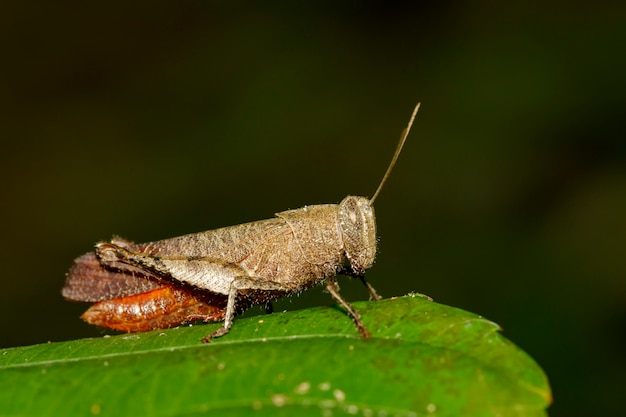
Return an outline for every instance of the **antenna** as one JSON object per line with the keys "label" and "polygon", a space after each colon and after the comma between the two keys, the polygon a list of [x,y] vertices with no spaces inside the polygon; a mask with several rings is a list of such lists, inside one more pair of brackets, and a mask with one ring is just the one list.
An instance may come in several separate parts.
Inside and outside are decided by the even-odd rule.
{"label": "antenna", "polygon": [[419,109],[421,103],[417,103],[414,109],[407,126],[403,131],[401,135],[400,140],[396,149],[393,157],[374,195],[370,200],[370,205],[373,205],[374,201],[377,197],[381,190],[383,186],[386,182],[401,152],[414,120]]}

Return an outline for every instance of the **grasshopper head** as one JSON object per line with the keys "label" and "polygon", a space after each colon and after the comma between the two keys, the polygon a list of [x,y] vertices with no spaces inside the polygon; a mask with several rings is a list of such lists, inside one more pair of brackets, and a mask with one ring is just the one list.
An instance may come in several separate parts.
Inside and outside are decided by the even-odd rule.
{"label": "grasshopper head", "polygon": [[343,199],[339,205],[339,224],[343,240],[345,254],[350,263],[353,272],[357,274],[362,274],[367,269],[371,267],[375,259],[377,242],[376,237],[376,227],[374,211],[369,199],[362,197],[348,196]]}

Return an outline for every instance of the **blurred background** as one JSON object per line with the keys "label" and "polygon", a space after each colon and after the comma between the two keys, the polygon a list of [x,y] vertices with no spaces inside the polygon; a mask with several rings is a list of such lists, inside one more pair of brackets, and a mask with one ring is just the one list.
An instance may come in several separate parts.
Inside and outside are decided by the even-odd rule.
{"label": "blurred background", "polygon": [[[0,6],[1,179],[0,236],[0,348],[104,335],[78,318],[87,306],[65,302],[59,293],[72,260],[115,233],[139,243],[271,217],[276,212],[309,204],[336,203],[348,194],[372,196],[416,101],[423,103],[400,161],[376,204],[381,250],[368,278],[385,297],[416,291],[429,295],[437,301],[478,313],[500,324],[508,337],[536,359],[550,377],[555,399],[551,416],[621,415],[626,361],[626,6],[613,3],[511,1],[505,4],[482,0],[471,2],[366,1],[356,2],[209,2],[59,5],[12,1]],[[296,309],[333,302],[318,289],[281,302],[277,308]],[[368,298],[359,281],[342,280],[342,289],[350,301]]]}

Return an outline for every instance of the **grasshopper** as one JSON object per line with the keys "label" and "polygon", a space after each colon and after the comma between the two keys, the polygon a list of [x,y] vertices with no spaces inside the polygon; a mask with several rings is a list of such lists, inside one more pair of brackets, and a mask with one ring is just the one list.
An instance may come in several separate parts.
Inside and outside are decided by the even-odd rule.
{"label": "grasshopper", "polygon": [[347,196],[338,204],[313,205],[277,213],[275,218],[242,224],[138,245],[115,236],[111,241],[97,243],[94,250],[75,259],[68,273],[62,293],[67,300],[95,303],[81,317],[90,324],[131,332],[166,328],[192,321],[223,321],[222,327],[203,338],[204,343],[229,333],[235,315],[254,305],[269,305],[272,300],[300,292],[321,283],[326,290],[349,315],[364,338],[371,337],[359,315],[339,291],[336,276],[340,274],[357,277],[364,283],[373,301],[381,298],[363,275],[373,264],[377,249],[376,225],[373,204],[390,174],[402,149],[419,108],[419,102],[415,107],[385,174],[372,198]]}

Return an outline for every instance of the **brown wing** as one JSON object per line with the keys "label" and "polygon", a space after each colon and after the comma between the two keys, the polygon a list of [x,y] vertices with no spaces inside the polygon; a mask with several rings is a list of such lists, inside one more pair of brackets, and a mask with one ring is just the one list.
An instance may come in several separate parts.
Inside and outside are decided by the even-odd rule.
{"label": "brown wing", "polygon": [[162,287],[159,283],[139,268],[128,267],[125,271],[121,271],[103,268],[97,258],[94,252],[90,252],[75,259],[68,273],[62,294],[66,299],[74,301],[95,302],[147,292]]}

